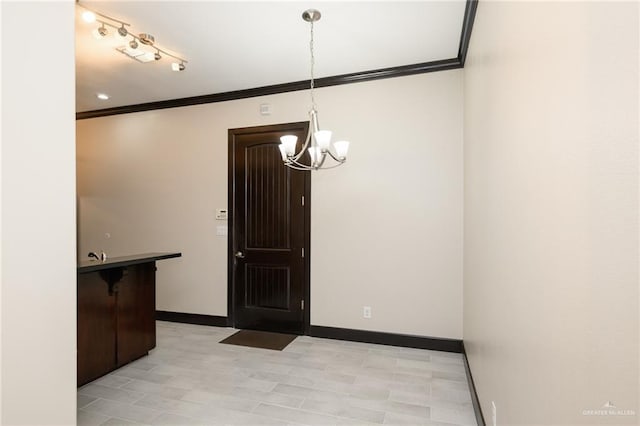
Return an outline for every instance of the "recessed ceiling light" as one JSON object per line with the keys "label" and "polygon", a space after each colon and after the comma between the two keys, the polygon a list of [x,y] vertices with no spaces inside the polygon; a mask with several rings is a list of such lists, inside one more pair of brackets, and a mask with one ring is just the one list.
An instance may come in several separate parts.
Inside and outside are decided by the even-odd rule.
{"label": "recessed ceiling light", "polygon": [[98,93],[97,95],[96,93],[97,98],[103,100],[108,100],[109,98],[110,97],[106,94],[102,93]]}

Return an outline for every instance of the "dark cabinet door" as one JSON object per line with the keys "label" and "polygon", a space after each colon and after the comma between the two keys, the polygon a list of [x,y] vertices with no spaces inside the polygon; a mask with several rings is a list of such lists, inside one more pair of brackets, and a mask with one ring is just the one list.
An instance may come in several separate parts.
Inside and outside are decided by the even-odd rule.
{"label": "dark cabinet door", "polygon": [[117,365],[121,366],[145,355],[155,347],[155,263],[146,263],[127,267],[124,272],[122,280],[118,283],[117,320]]}
{"label": "dark cabinet door", "polygon": [[93,273],[83,274],[78,277],[77,300],[77,382],[79,386],[84,384],[112,370],[116,362],[116,354],[115,347],[116,335],[115,294],[109,294],[109,285],[102,278],[97,271]]}

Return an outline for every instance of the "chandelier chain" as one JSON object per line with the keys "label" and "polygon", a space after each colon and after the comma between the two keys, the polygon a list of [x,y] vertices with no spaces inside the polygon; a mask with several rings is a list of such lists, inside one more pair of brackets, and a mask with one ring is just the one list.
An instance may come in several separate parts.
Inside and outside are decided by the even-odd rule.
{"label": "chandelier chain", "polygon": [[310,92],[312,107],[315,111],[316,107],[314,92],[315,83],[314,82],[314,70],[315,66],[314,45],[314,23],[312,20],[310,23]]}

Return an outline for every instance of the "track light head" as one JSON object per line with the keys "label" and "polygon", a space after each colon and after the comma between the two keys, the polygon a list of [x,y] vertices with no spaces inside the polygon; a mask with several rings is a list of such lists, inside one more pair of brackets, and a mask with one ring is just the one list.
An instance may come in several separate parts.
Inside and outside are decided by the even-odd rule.
{"label": "track light head", "polygon": [[146,45],[153,45],[155,41],[155,39],[153,35],[145,33],[140,33],[138,36],[141,43],[145,44]]}
{"label": "track light head", "polygon": [[130,48],[133,49],[137,49],[139,45],[136,39],[132,39],[129,43]]}
{"label": "track light head", "polygon": [[179,62],[173,62],[171,65],[173,71],[181,71],[185,70],[185,66],[183,62],[177,63]]}
{"label": "track light head", "polygon": [[157,61],[161,59],[162,58],[159,52],[160,51],[156,51],[156,53],[154,55],[154,59]]}
{"label": "track light head", "polygon": [[128,35],[128,32],[124,25],[122,25],[119,29],[118,27],[117,33],[119,36],[124,38],[125,37]]}
{"label": "track light head", "polygon": [[94,37],[98,39],[102,39],[104,37],[108,34],[108,31],[106,27],[105,27],[103,23],[102,26],[98,28],[96,28],[93,32]]}

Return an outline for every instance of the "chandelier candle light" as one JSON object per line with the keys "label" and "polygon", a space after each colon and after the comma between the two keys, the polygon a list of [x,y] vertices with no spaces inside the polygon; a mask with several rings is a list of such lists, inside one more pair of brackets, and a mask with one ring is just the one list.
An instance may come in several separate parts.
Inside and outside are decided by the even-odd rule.
{"label": "chandelier candle light", "polygon": [[[296,154],[297,136],[293,135],[285,135],[280,138],[281,142],[279,148],[285,165],[295,170],[314,170],[336,168],[345,162],[350,142],[342,140],[333,143],[333,151],[331,147],[331,140],[332,132],[328,130],[320,130],[314,94],[314,68],[315,64],[314,49],[314,23],[321,18],[321,13],[314,9],[309,9],[302,14],[302,18],[310,24],[310,68],[311,72],[310,85],[311,108],[309,112],[310,120],[309,130],[305,142],[300,151]],[[309,164],[304,164],[301,159],[307,151],[309,156]],[[335,162],[325,166],[326,157],[331,157]]]}

